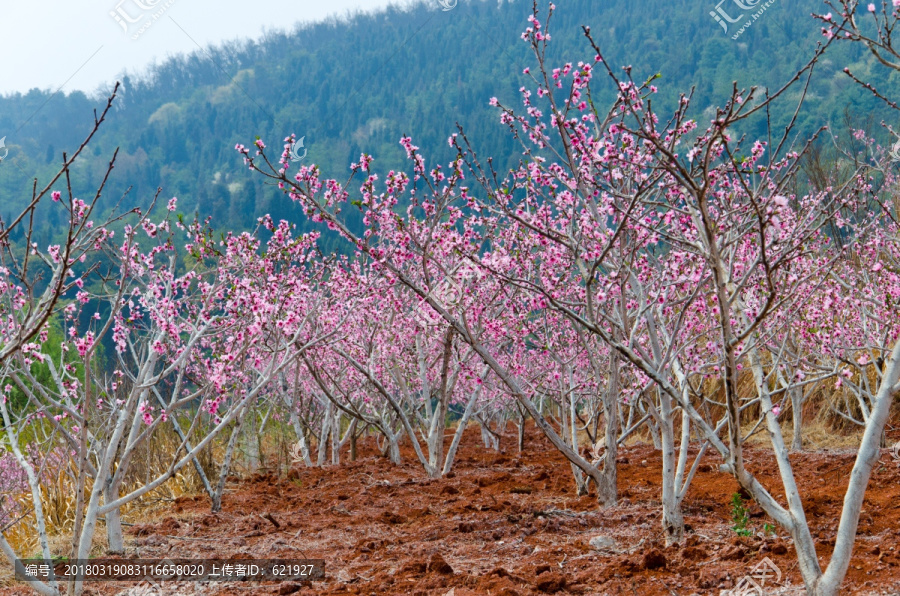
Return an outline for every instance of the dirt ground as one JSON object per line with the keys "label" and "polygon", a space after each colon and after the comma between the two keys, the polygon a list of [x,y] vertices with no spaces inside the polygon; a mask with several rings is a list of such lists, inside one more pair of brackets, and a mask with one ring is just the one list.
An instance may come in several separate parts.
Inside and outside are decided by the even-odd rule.
{"label": "dirt ground", "polygon": [[[593,496],[576,497],[569,466],[544,438],[530,430],[524,453],[517,453],[511,436],[500,453],[484,449],[476,429],[468,431],[453,473],[440,480],[428,479],[410,451],[403,451],[404,463],[397,467],[375,454],[374,442],[361,443],[359,460],[321,469],[297,467],[285,478],[262,474],[230,485],[221,513],[211,514],[206,496],[180,498],[159,519],[129,526],[128,557],[325,559],[326,580],[309,583],[169,583],[159,592],[122,584],[92,583],[87,593],[97,595],[205,594],[223,596],[254,594],[382,595],[386,594],[527,596],[537,594],[668,595],[717,594],[731,588],[768,556],[783,575],[765,580],[765,595],[804,593],[790,537],[776,527],[776,536],[763,536],[768,518],[751,502],[749,506],[753,537],[738,537],[732,527],[730,498],[739,489],[733,478],[718,471],[718,459],[707,455],[685,501],[687,532],[684,544],[666,548],[662,544],[659,503],[661,458],[651,445],[624,447],[619,456],[619,505],[600,509]],[[900,464],[885,450],[871,482],[861,518],[858,540],[842,594],[900,594]],[[844,449],[791,456],[820,557],[829,557],[854,453]],[[763,449],[748,452],[749,467],[779,496],[774,459]],[[22,585],[0,590],[1,595],[30,593]]]}

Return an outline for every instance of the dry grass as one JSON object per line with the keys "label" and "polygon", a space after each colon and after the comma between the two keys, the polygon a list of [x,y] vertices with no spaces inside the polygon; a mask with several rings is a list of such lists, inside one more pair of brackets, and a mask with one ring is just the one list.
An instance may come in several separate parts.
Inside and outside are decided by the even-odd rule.
{"label": "dry grass", "polygon": [[[74,458],[57,468],[41,486],[41,502],[51,551],[55,556],[70,557],[75,518],[77,465]],[[190,463],[163,485],[122,508],[122,519],[125,524],[151,519],[167,511],[174,500],[183,495],[193,495],[203,491],[203,485]],[[135,455],[124,483],[122,494],[132,491],[165,471],[171,462],[180,443],[176,434],[168,427],[159,432],[141,449]],[[3,534],[15,551],[26,557],[41,557],[31,493],[16,496],[22,511],[29,512]],[[108,550],[105,522],[101,517],[92,541],[91,556],[101,555]],[[207,474],[214,474],[214,452],[222,447],[214,442],[211,447],[203,451],[198,459]],[[0,562],[0,585],[12,585],[14,578],[13,569],[3,558]],[[90,494],[93,483],[89,478],[86,484],[86,495]]]}
{"label": "dry grass", "polygon": [[[814,451],[824,449],[850,449],[857,448],[862,436],[863,429],[860,427],[858,432],[835,432],[828,421],[816,419],[808,423],[805,423],[802,430],[803,446],[803,451]],[[756,447],[771,448],[771,441],[764,427],[746,440],[745,444]],[[789,448],[793,440],[793,425],[788,421],[781,424],[781,429],[785,443]],[[750,432],[753,428],[748,425],[742,429],[744,433]]]}

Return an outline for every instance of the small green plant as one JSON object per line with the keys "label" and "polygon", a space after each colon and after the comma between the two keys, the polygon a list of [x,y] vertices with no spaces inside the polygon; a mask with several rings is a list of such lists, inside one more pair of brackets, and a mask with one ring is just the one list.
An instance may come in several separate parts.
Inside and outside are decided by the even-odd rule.
{"label": "small green plant", "polygon": [[771,524],[765,523],[763,529],[765,535],[770,535],[774,536],[775,534],[775,529],[773,525]]}
{"label": "small green plant", "polygon": [[733,530],[740,536],[751,536],[752,532],[749,526],[750,521],[749,516],[749,511],[745,504],[743,499],[739,493],[735,493],[731,499],[732,510]]}
{"label": "small green plant", "polygon": [[303,483],[301,479],[297,478],[298,479],[293,479],[291,482],[297,486],[298,488],[302,488],[303,487]]}

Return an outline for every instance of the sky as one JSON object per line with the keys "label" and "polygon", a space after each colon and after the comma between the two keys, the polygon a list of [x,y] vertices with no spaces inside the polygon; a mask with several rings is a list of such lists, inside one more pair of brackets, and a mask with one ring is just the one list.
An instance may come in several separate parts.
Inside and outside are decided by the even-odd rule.
{"label": "sky", "polygon": [[297,22],[313,22],[359,10],[371,11],[390,4],[389,0],[152,0],[0,0],[0,94],[23,92],[35,88],[68,93],[77,89],[89,94],[104,86],[111,86],[123,72],[141,73],[147,65],[162,61],[169,55],[191,52],[207,45],[238,38],[257,38],[266,31],[275,29],[290,30]]}

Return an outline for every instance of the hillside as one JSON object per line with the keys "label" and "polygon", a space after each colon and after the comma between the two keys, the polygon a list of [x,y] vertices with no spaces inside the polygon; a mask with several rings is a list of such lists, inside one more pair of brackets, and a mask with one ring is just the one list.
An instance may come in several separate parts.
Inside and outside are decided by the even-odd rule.
{"label": "hillside", "polygon": [[[120,147],[117,169],[105,196],[107,208],[131,188],[122,205],[145,205],[159,186],[164,197],[178,196],[183,211],[213,217],[216,228],[245,229],[264,213],[300,221],[295,208],[245,170],[233,147],[260,135],[271,145],[292,132],[305,139],[306,162],[318,163],[327,174],[344,179],[348,165],[364,151],[376,157],[376,172],[403,165],[399,137],[409,133],[428,156],[443,161],[448,157],[446,139],[460,123],[483,155],[492,155],[499,166],[514,164],[518,152],[487,100],[494,95],[507,104],[517,104],[517,89],[524,83],[523,67],[532,66],[520,37],[530,5],[523,1],[484,2],[471,0],[445,12],[433,3],[419,3],[300,27],[254,40],[237,41],[160,63],[137,75],[125,76],[116,110],[74,175],[75,191],[92,191],[115,148]],[[633,78],[643,80],[657,72],[663,102],[694,88],[696,116],[724,100],[734,79],[747,86],[779,87],[805,61],[822,36],[810,13],[823,8],[817,0],[774,4],[735,41],[709,15],[713,2],[646,0],[642,2],[570,0],[551,24],[553,63],[591,58],[580,27],[588,24],[611,65],[634,65]],[[11,152],[0,168],[0,210],[5,217],[29,198],[33,176],[44,178],[59,162],[63,151],[73,151],[92,123],[92,113],[112,86],[90,97],[79,91],[65,95],[36,90],[0,98],[0,134]],[[828,122],[846,129],[845,110],[869,115],[876,124],[887,112],[870,96],[860,92],[840,70],[848,64],[865,75],[869,65],[858,47],[847,45],[833,48],[818,68],[806,106],[799,116],[800,129],[808,132]],[[53,221],[39,222],[39,242],[49,241]],[[775,124],[787,121],[789,105],[782,102],[783,113],[772,114]],[[894,75],[887,91],[899,86]],[[762,133],[762,122],[757,122],[754,134]]]}

